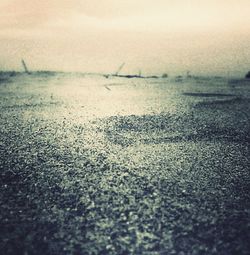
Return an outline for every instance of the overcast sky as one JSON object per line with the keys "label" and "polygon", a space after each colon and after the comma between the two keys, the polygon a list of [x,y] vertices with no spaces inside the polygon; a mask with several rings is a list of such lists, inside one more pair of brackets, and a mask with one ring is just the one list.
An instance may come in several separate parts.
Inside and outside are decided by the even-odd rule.
{"label": "overcast sky", "polygon": [[20,59],[24,58],[31,69],[41,69],[92,72],[112,72],[123,62],[127,62],[123,72],[134,73],[141,69],[142,73],[153,74],[159,74],[165,72],[175,75],[184,73],[190,69],[192,73],[203,74],[221,74],[242,75],[250,69],[250,0],[122,0],[0,0],[0,69],[7,69],[21,70]]}

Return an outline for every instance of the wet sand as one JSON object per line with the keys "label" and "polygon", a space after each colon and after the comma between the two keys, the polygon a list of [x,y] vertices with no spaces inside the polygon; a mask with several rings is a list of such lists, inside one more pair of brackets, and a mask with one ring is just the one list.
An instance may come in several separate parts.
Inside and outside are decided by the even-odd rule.
{"label": "wet sand", "polygon": [[227,79],[215,78],[191,78],[176,82],[174,79],[146,79],[104,78],[95,75],[61,74],[45,74],[19,75],[0,79],[0,145],[1,190],[0,195],[1,208],[0,215],[0,250],[8,254],[249,254],[250,226],[250,160],[249,155],[250,133],[250,83],[242,81],[228,83]]}

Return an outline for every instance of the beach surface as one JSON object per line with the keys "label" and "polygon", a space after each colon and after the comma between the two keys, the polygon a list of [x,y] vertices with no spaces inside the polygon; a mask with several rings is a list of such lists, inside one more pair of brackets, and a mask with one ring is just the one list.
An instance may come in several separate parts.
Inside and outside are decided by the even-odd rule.
{"label": "beach surface", "polygon": [[250,246],[250,82],[243,80],[229,80],[218,77],[161,78],[153,79],[134,78],[130,79],[115,77],[106,78],[96,75],[40,72],[28,75],[5,73],[0,74],[0,219],[0,253],[5,254],[150,254],[249,254]]}

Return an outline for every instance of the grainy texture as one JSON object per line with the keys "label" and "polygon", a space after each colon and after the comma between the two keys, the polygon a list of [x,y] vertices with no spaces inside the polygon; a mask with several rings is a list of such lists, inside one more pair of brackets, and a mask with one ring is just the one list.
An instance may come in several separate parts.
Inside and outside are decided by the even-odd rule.
{"label": "grainy texture", "polygon": [[0,82],[1,115],[0,126],[0,166],[1,170],[0,205],[0,253],[5,254],[183,254],[250,254],[250,162],[249,155],[250,133],[250,84],[245,81],[228,82],[218,78],[191,78],[177,83],[168,79],[110,79],[72,74],[38,73],[30,75],[1,73]]}

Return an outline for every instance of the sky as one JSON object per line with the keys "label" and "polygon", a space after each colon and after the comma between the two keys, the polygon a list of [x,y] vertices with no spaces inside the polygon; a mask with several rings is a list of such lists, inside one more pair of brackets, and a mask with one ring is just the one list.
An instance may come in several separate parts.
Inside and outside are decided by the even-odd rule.
{"label": "sky", "polygon": [[125,0],[0,0],[0,70],[21,70],[21,61],[23,57],[31,70],[48,70],[110,73],[115,71],[121,63],[125,62],[123,73],[138,73],[140,69],[143,74],[156,74],[167,73],[171,75],[185,74],[187,70],[194,74],[243,76],[250,68],[250,0]]}

